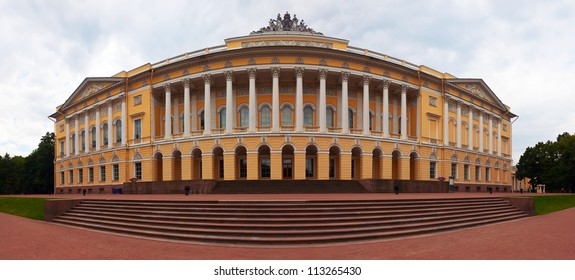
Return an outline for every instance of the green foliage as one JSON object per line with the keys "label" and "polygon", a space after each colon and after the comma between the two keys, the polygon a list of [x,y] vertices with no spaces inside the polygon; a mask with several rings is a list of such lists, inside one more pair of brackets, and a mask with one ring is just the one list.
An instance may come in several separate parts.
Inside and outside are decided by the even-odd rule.
{"label": "green foliage", "polygon": [[12,157],[8,154],[0,158],[0,194],[8,194],[53,193],[54,187],[54,169],[53,165],[54,157],[54,133],[46,133],[42,138],[37,148],[27,157],[16,156]]}
{"label": "green foliage", "polygon": [[28,198],[6,197],[0,197],[0,212],[29,218],[39,220],[44,220],[44,201],[47,199],[39,198]]}
{"label": "green foliage", "polygon": [[535,207],[536,215],[540,215],[549,213],[569,208],[575,207],[575,195],[559,195],[555,196],[535,196]]}
{"label": "green foliage", "polygon": [[516,176],[518,179],[531,178],[530,184],[534,186],[538,184],[545,184],[547,191],[560,192],[561,190],[575,192],[575,136],[568,133],[563,133],[557,137],[556,141],[539,142],[533,147],[528,147],[524,153],[520,158],[516,166],[517,168]]}

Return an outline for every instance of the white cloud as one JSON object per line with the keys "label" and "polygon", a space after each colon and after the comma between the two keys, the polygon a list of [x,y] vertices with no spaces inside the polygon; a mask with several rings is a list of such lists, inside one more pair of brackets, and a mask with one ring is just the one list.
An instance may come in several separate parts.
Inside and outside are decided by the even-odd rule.
{"label": "white cloud", "polygon": [[3,55],[0,61],[0,94],[4,101],[0,105],[0,154],[6,153],[26,155],[35,147],[44,133],[53,130],[53,125],[47,118],[77,87],[86,76],[111,76],[123,70],[129,70],[149,62],[153,63],[185,52],[222,44],[226,38],[246,35],[266,25],[269,19],[288,11],[326,35],[350,40],[350,45],[365,48],[463,77],[483,78],[495,93],[520,117],[514,124],[514,158],[518,159],[525,147],[554,137],[565,131],[574,133],[575,115],[571,109],[575,85],[575,41],[570,30],[575,24],[575,1],[390,1],[191,1],[177,0],[155,1],[106,1],[0,1],[0,51]]}

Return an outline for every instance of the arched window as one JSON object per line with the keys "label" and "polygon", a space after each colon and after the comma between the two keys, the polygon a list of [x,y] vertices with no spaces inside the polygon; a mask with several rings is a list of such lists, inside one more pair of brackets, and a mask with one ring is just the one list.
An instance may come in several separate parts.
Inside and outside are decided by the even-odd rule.
{"label": "arched window", "polygon": [[333,128],[334,126],[334,109],[330,107],[327,107],[326,110],[326,126],[330,128]]}
{"label": "arched window", "polygon": [[270,116],[271,110],[269,106],[268,105],[264,105],[261,109],[260,118],[260,126],[263,127],[269,127],[270,125]]}
{"label": "arched window", "polygon": [[71,139],[72,152],[75,152],[76,148],[76,142],[75,144],[76,135],[74,134],[72,134]]}
{"label": "arched window", "polygon": [[219,112],[219,128],[226,128],[226,109],[228,108],[222,108]]}
{"label": "arched window", "polygon": [[286,126],[290,126],[293,125],[292,118],[292,108],[289,106],[284,106],[282,109],[282,125]]}
{"label": "arched window", "polygon": [[115,132],[116,134],[116,143],[121,143],[122,141],[122,124],[121,120],[117,120],[115,124],[116,128]]}
{"label": "arched window", "polygon": [[96,148],[96,127],[92,127],[91,130],[91,146],[92,148]]}
{"label": "arched window", "polygon": [[247,107],[245,106],[240,109],[240,125],[238,125],[242,128],[247,128],[249,124],[249,111]]}
{"label": "arched window", "polygon": [[314,124],[313,116],[314,114],[313,109],[310,105],[304,107],[304,126],[313,126]]}
{"label": "arched window", "polygon": [[81,138],[81,150],[85,150],[86,149],[85,144],[86,135],[85,134],[85,130],[82,130],[80,136],[81,136],[80,140]]}
{"label": "arched window", "polygon": [[104,145],[108,145],[108,124],[106,123],[102,126],[103,144]]}
{"label": "arched window", "polygon": [[350,129],[353,129],[354,127],[354,111],[352,109],[348,109],[348,124]]}

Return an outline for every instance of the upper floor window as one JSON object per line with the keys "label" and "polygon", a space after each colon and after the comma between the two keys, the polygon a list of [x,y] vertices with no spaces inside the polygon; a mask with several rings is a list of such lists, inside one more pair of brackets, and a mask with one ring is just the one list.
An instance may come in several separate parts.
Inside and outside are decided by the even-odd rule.
{"label": "upper floor window", "polygon": [[142,135],[142,128],[141,124],[142,120],[140,119],[135,119],[134,122],[134,139],[141,139]]}
{"label": "upper floor window", "polygon": [[334,126],[334,119],[335,113],[333,108],[329,107],[327,107],[326,110],[326,126],[330,128],[333,128]]}
{"label": "upper floor window", "polygon": [[268,105],[264,105],[261,109],[260,116],[260,126],[265,127],[269,127],[270,125],[270,116],[271,110],[269,106]]}
{"label": "upper floor window", "polygon": [[349,128],[353,129],[354,127],[354,111],[352,109],[348,109],[348,122]]}
{"label": "upper floor window", "polygon": [[227,108],[222,108],[219,112],[219,128],[226,128],[226,120]]}
{"label": "upper floor window", "polygon": [[117,120],[115,124],[116,128],[116,132],[115,130],[116,136],[116,143],[121,143],[122,141],[122,124],[121,120]]}
{"label": "upper floor window", "polygon": [[82,130],[80,135],[81,143],[81,149],[83,152],[86,148],[85,141],[86,139],[85,130]]}
{"label": "upper floor window", "polygon": [[245,128],[249,126],[249,111],[247,107],[245,106],[243,106],[240,110],[240,125],[238,125],[242,128]]}
{"label": "upper floor window", "polygon": [[96,127],[92,127],[91,130],[91,147],[94,148],[96,147]]}
{"label": "upper floor window", "polygon": [[103,143],[103,145],[108,145],[109,138],[108,133],[108,125],[106,122],[102,127]]}
{"label": "upper floor window", "polygon": [[308,105],[309,106],[305,106],[303,112],[304,110],[304,126],[313,126],[314,124],[313,116],[314,114],[313,110],[314,111],[312,107]]}
{"label": "upper floor window", "polygon": [[284,106],[282,109],[282,125],[286,126],[290,126],[293,125],[292,118],[292,108],[289,106]]}

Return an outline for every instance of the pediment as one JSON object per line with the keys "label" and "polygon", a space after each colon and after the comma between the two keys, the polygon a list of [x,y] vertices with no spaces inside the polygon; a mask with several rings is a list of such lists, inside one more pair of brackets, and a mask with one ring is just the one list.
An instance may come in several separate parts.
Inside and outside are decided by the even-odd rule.
{"label": "pediment", "polygon": [[110,87],[118,84],[123,82],[123,78],[86,78],[66,101],[61,108],[65,109],[70,105],[85,99],[102,91]]}
{"label": "pediment", "polygon": [[484,100],[496,105],[505,110],[506,107],[501,101],[482,79],[448,79],[447,82],[457,87],[466,91],[481,100]]}

